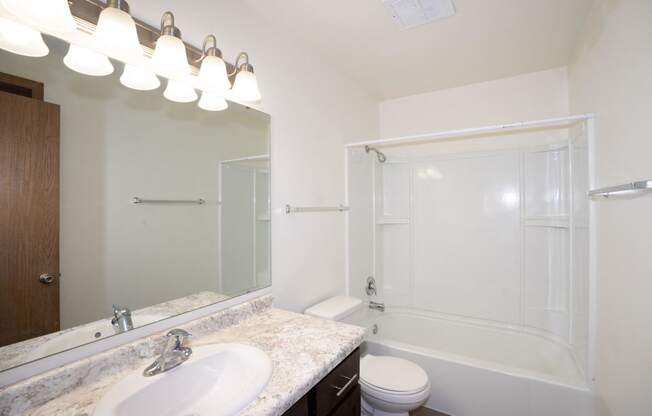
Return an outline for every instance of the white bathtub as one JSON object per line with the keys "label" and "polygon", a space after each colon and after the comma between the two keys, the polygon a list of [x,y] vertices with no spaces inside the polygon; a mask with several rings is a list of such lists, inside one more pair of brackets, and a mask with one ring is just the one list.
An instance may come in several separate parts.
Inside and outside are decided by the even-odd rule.
{"label": "white bathtub", "polygon": [[[351,317],[346,321],[369,328],[369,336],[363,348],[363,353],[397,356],[415,362],[428,372],[433,389],[427,407],[457,416],[593,416],[593,399],[581,373],[568,349],[557,343],[543,337],[501,328],[492,328],[452,319],[445,319],[414,311],[390,308],[384,313],[371,313],[365,310]],[[378,330],[377,334],[371,333],[375,324]]]}

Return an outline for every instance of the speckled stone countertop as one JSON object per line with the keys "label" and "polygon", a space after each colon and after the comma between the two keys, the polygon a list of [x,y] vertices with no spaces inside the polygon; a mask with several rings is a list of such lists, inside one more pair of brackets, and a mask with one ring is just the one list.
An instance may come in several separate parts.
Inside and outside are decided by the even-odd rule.
{"label": "speckled stone countertop", "polygon": [[[240,413],[245,416],[281,415],[305,394],[363,342],[365,334],[364,328],[320,319],[276,309],[271,307],[271,298],[267,297],[246,303],[198,321],[194,321],[182,327],[194,335],[191,347],[217,343],[234,342],[255,346],[266,352],[272,360],[273,370],[269,383],[257,399]],[[129,372],[141,369],[150,363],[163,339],[145,339],[85,360],[93,362],[79,363],[56,370],[59,374],[39,376],[40,380],[29,380],[0,391],[0,416],[22,415],[45,416],[91,416],[95,406],[106,392]],[[51,388],[53,380],[58,387],[46,393],[42,389]],[[114,360],[119,360],[123,364],[115,365]]]}

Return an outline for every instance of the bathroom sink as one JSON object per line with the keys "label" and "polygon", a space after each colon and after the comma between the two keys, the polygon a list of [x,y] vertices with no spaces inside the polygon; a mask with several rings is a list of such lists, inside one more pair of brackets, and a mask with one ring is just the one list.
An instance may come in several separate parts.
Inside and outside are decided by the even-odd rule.
{"label": "bathroom sink", "polygon": [[[33,360],[71,349],[104,338],[115,335],[115,331],[111,323],[111,319],[108,318],[63,331],[54,336],[49,340],[33,350],[29,354],[29,359]],[[133,317],[133,324],[138,327],[162,320],[168,317],[164,315],[150,314],[135,314]]]}
{"label": "bathroom sink", "polygon": [[123,416],[146,415],[169,416],[218,416],[235,415],[251,403],[266,386],[272,373],[272,363],[267,354],[255,347],[239,344],[218,344],[193,348],[193,353],[187,361],[176,368],[152,377],[142,376],[143,367],[128,375],[108,391],[98,404],[93,414],[95,416]]}

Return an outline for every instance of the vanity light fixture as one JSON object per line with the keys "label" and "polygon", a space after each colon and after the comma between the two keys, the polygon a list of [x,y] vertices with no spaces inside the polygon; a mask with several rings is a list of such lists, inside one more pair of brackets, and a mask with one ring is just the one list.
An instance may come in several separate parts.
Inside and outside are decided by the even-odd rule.
{"label": "vanity light fixture", "polygon": [[97,26],[92,38],[93,45],[95,50],[103,52],[112,57],[127,63],[132,63],[143,57],[143,49],[140,43],[138,36],[135,22],[129,13],[129,6],[127,2],[123,0],[109,0],[106,7],[100,14]]}
{"label": "vanity light fixture", "polygon": [[205,38],[202,50],[203,54],[199,61],[201,61],[201,66],[198,78],[199,88],[203,91],[217,93],[225,93],[232,87],[228,77],[226,65],[223,59],[221,50],[217,48],[217,41],[215,35],[210,35]]}
{"label": "vanity light fixture", "polygon": [[[230,73],[230,65],[225,62],[214,35],[206,37],[201,51],[184,43],[172,12],[168,11],[162,15],[159,30],[140,22],[138,29],[125,0],[106,0],[106,6],[92,2],[97,11],[97,22],[93,35],[76,36],[63,60],[66,66],[72,70],[88,76],[106,76],[112,74],[115,68],[109,57],[125,63],[120,82],[126,87],[142,91],[154,90],[161,86],[160,76],[169,79],[163,95],[169,100],[184,103],[194,102],[199,98],[195,88],[203,93],[198,107],[208,111],[222,111],[228,108],[226,96],[245,103],[255,103],[262,99],[254,69],[246,52],[239,53]],[[50,52],[40,31],[56,35],[77,31],[77,24],[71,12],[71,7],[80,21],[92,25],[95,19],[89,10],[75,1],[63,0],[0,0],[0,6],[9,13],[7,17],[0,16],[0,48],[16,54],[33,57],[45,56]],[[144,56],[144,50],[139,38],[138,30],[148,34],[143,45],[155,48],[151,59]],[[188,59],[189,54],[194,58],[201,55],[193,64],[200,63],[198,76],[194,75]],[[157,31],[159,36],[154,46],[149,35],[156,37]],[[232,87],[231,79],[234,75],[235,79]],[[68,39],[65,35],[59,38]]]}
{"label": "vanity light fixture", "polygon": [[62,33],[71,32],[75,30],[77,26],[70,10],[68,0],[0,0],[0,4],[11,14],[29,24],[39,27],[46,31],[50,31]]}
{"label": "vanity light fixture", "polygon": [[[252,103],[259,102],[262,98],[258,85],[253,66],[249,62],[249,57],[247,53],[243,52],[238,55],[236,61],[237,75],[232,89],[233,97],[239,100]],[[241,65],[240,63],[241,59],[245,61]]]}
{"label": "vanity light fixture", "polygon": [[63,60],[65,65],[72,70],[85,75],[94,76],[105,76],[110,75],[115,69],[110,61],[106,56],[87,48],[75,44],[71,44],[67,54]]}
{"label": "vanity light fixture", "polygon": [[175,26],[174,19],[174,15],[168,11],[163,14],[161,21],[161,29],[160,36],[157,41],[153,57],[152,58],[152,64],[155,71],[169,79],[181,79],[191,74],[191,70],[188,60],[185,46],[181,38],[181,31]]}
{"label": "vanity light fixture", "polygon": [[151,91],[159,88],[161,84],[159,78],[152,72],[137,65],[129,64],[125,64],[124,70],[120,80],[121,84],[129,88],[140,91]]}
{"label": "vanity light fixture", "polygon": [[228,104],[223,95],[215,92],[208,91],[204,91],[198,104],[199,108],[208,111],[216,112],[221,111],[228,109]]}
{"label": "vanity light fixture", "polygon": [[196,91],[190,86],[184,82],[172,79],[171,78],[168,82],[166,90],[164,92],[164,97],[169,100],[174,102],[183,103],[190,103],[196,101],[198,98]]}
{"label": "vanity light fixture", "polygon": [[0,48],[16,54],[31,57],[42,57],[48,55],[49,49],[45,43],[40,32],[24,24],[2,17],[0,17]]}

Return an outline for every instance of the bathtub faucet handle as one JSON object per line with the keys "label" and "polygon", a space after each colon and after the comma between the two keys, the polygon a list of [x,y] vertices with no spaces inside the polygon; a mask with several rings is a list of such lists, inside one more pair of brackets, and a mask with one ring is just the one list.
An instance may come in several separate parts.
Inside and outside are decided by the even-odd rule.
{"label": "bathtub faucet handle", "polygon": [[365,289],[368,296],[372,297],[376,296],[377,293],[376,284],[375,280],[373,276],[369,276],[367,279],[367,284]]}

